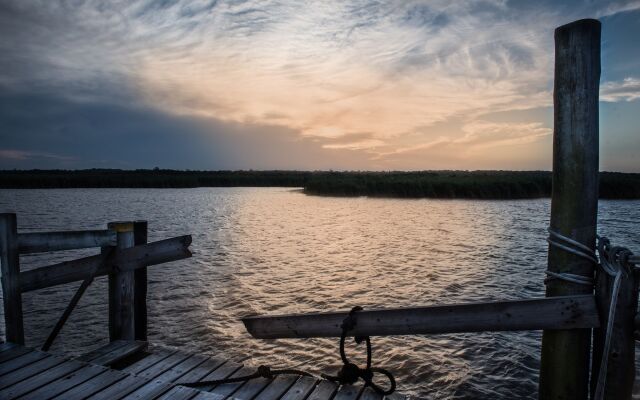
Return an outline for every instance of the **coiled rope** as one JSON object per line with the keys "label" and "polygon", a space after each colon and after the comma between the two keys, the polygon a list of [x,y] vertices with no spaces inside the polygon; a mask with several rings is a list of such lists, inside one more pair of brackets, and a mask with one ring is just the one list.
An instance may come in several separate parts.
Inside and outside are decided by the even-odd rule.
{"label": "coiled rope", "polygon": [[[342,331],[340,342],[340,354],[343,364],[341,369],[336,376],[322,374],[322,377],[328,380],[339,383],[342,385],[356,383],[361,377],[365,383],[364,387],[370,386],[378,394],[386,396],[392,394],[396,388],[396,383],[392,374],[388,371],[382,368],[372,367],[372,351],[370,337],[365,335],[364,337],[358,336],[354,337],[355,342],[359,344],[365,341],[366,345],[367,355],[366,368],[361,368],[348,360],[344,349],[346,337],[349,331],[353,330],[357,324],[356,313],[362,310],[362,307],[356,306],[350,312],[341,325]],[[390,387],[385,390],[373,382],[374,373],[379,373],[385,376],[389,379]]]}

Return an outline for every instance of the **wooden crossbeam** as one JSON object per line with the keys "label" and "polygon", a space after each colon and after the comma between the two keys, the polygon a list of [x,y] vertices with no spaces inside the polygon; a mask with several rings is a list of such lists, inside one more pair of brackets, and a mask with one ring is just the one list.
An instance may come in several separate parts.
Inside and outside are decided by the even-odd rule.
{"label": "wooden crossbeam", "polygon": [[188,248],[192,240],[190,234],[137,246],[119,251],[115,255],[105,254],[100,254],[26,271],[20,273],[20,292],[26,292],[83,280],[95,270],[95,277],[107,275],[118,270],[123,271],[136,269],[191,257],[191,253]]}
{"label": "wooden crossbeam", "polygon": [[[351,336],[376,336],[426,334],[489,331],[506,331],[591,328],[600,326],[594,295],[580,295],[526,300],[487,302],[408,308],[369,310],[358,311],[356,328],[348,334]],[[342,332],[341,325],[349,312],[332,312],[328,313],[295,314],[271,316],[251,316],[242,319],[248,332],[255,338],[265,339],[288,338],[340,337]]]}
{"label": "wooden crossbeam", "polygon": [[112,246],[116,245],[116,232],[109,230],[88,230],[84,231],[73,231],[53,232],[31,233],[22,233],[18,234],[18,243],[19,253],[24,254],[86,248]]}

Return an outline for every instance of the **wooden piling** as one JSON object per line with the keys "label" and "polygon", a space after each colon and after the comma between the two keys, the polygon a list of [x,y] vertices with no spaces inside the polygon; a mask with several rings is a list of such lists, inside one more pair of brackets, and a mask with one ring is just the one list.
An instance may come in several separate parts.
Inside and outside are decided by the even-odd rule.
{"label": "wooden piling", "polygon": [[[555,30],[554,130],[553,145],[553,180],[550,228],[560,234],[573,239],[591,248],[595,249],[598,189],[598,100],[600,69],[600,22],[592,19],[584,19],[560,27]],[[589,329],[572,330],[548,330],[543,333],[539,393],[540,399],[588,399],[591,334]],[[549,246],[548,257],[548,267],[549,271],[593,277],[594,267],[592,262],[553,246]],[[548,285],[546,293],[547,297],[585,294],[593,293],[593,287],[560,280],[551,280]]]}
{"label": "wooden piling", "polygon": [[2,285],[4,301],[5,331],[6,341],[24,345],[24,333],[21,294],[19,276],[20,272],[19,257],[19,250],[16,215],[12,213],[4,213],[0,215],[0,259],[2,278]]}
{"label": "wooden piling", "polygon": [[[126,266],[122,265],[118,265],[117,271],[109,275],[109,324],[110,340],[135,340],[134,307],[134,276],[135,272],[131,270],[126,270]],[[108,229],[116,231],[117,235],[117,240],[116,251],[134,246],[134,226],[133,222],[112,222],[108,224]]]}
{"label": "wooden piling", "polygon": [[[134,275],[134,307],[135,339],[141,341],[147,341],[147,303],[146,299],[147,295],[147,266],[135,270]],[[136,246],[146,244],[148,239],[148,222],[140,220],[134,222],[134,243]]]}
{"label": "wooden piling", "polygon": [[[638,273],[631,268],[623,268],[619,291],[617,299],[609,352],[607,363],[606,377],[602,399],[611,400],[624,400],[631,399],[635,377],[635,340],[634,336],[635,324],[635,318],[638,306]],[[601,365],[611,302],[614,297],[613,288],[614,278],[603,271],[598,271],[596,283],[596,297],[601,323],[600,328],[594,330],[593,357],[591,379],[592,398],[594,398]]]}

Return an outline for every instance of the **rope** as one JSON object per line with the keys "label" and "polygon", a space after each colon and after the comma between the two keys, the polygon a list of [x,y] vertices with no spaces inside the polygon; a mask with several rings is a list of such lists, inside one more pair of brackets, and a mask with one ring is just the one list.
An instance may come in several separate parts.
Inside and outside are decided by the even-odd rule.
{"label": "rope", "polygon": [[[551,245],[561,249],[569,253],[585,259],[595,264],[598,264],[598,260],[594,251],[587,246],[575,240],[560,234],[548,227],[549,236],[546,241]],[[591,277],[564,272],[558,272],[547,270],[545,272],[548,276],[544,281],[545,285],[555,279],[561,280],[576,284],[592,286],[594,282],[593,278]]]}
{"label": "rope", "polygon": [[600,256],[600,265],[605,273],[614,278],[611,300],[609,310],[601,361],[594,396],[594,400],[600,400],[604,398],[607,370],[616,311],[616,307],[619,295],[621,281],[623,276],[624,266],[628,264],[628,259],[631,254],[629,250],[625,248],[616,246],[611,248],[609,239],[603,237],[598,239],[598,252]]}
{"label": "rope", "polygon": [[[365,341],[366,345],[367,355],[366,368],[361,368],[348,360],[344,349],[346,337],[349,331],[353,330],[357,324],[356,313],[362,310],[362,307],[356,306],[349,313],[341,325],[342,331],[340,343],[340,354],[343,364],[341,369],[336,376],[322,374],[322,377],[328,380],[342,384],[353,384],[361,378],[365,381],[364,387],[370,386],[378,394],[386,396],[392,394],[396,388],[396,383],[392,374],[388,371],[384,369],[371,366],[372,360],[372,352],[370,336],[358,336],[354,337],[355,342],[359,344]],[[382,388],[373,382],[374,373],[379,373],[385,376],[389,379],[390,387],[386,390]]]}
{"label": "rope", "polygon": [[269,366],[260,365],[254,373],[247,375],[214,380],[202,381],[186,383],[175,383],[178,385],[195,388],[205,386],[213,386],[232,383],[243,382],[258,378],[274,379],[277,375],[299,375],[313,377],[311,374],[303,371],[291,369],[272,370]]}

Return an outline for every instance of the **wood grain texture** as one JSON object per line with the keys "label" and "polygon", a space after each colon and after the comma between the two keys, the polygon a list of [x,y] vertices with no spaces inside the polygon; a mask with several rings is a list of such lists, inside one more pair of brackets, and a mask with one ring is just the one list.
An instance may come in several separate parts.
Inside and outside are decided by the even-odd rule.
{"label": "wood grain texture", "polygon": [[[554,125],[552,191],[550,227],[560,234],[573,239],[591,248],[595,247],[598,193],[598,103],[600,71],[600,21],[586,18],[555,29]],[[588,397],[591,333],[589,329],[577,330],[546,330],[543,335],[539,390],[541,399],[584,399]],[[548,269],[554,272],[569,273],[590,277],[594,277],[594,264],[589,261],[551,245],[548,252]],[[553,279],[547,286],[546,295],[550,297],[592,293],[593,287]]]}
{"label": "wood grain texture", "polygon": [[18,236],[19,250],[20,254],[25,254],[87,248],[111,246],[115,246],[116,242],[116,232],[108,230],[87,230],[83,231],[47,232],[35,233],[20,233]]}
{"label": "wood grain texture", "polygon": [[[366,310],[356,313],[357,325],[349,334],[353,336],[369,336],[427,334],[464,332],[591,328],[599,325],[598,315],[594,297],[590,295],[582,295],[539,299],[433,306],[427,307],[374,310]],[[264,339],[285,338],[339,337],[342,333],[341,324],[349,312],[341,312],[291,315],[246,317],[243,321],[251,336]]]}

